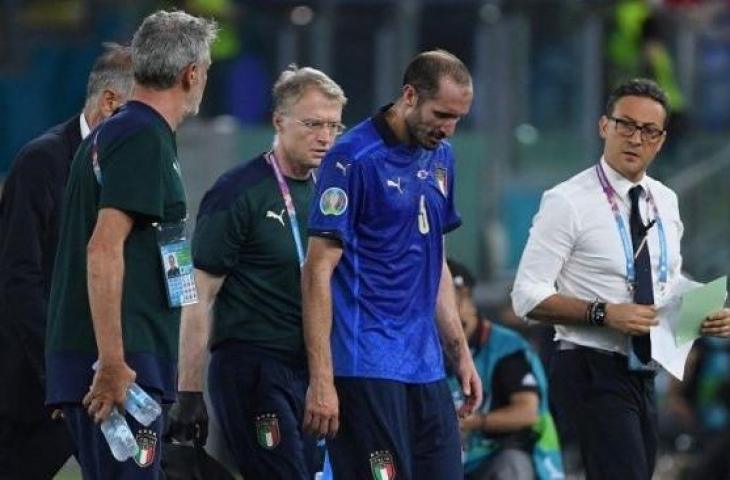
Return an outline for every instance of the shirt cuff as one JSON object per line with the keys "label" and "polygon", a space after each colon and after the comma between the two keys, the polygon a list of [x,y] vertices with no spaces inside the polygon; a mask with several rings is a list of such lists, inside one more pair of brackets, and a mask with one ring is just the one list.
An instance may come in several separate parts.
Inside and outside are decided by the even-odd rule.
{"label": "shirt cuff", "polygon": [[528,320],[528,314],[542,302],[551,296],[557,293],[554,287],[547,285],[531,284],[533,285],[516,285],[511,293],[513,309],[516,315],[524,320]]}

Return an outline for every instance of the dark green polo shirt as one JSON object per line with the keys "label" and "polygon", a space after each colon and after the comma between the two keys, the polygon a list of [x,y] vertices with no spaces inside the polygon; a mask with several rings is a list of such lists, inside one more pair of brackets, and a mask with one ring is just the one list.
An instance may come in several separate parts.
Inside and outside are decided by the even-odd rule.
{"label": "dark green polo shirt", "polygon": [[[304,356],[301,317],[300,267],[289,218],[273,170],[264,157],[260,156],[225,173],[206,194],[201,204],[193,241],[193,254],[195,267],[215,275],[227,275],[214,304],[214,323],[211,341],[212,349],[227,340],[237,340],[257,349],[263,349],[287,358],[298,358]],[[307,245],[306,229],[310,202],[314,185],[312,180],[300,180],[286,179],[295,206],[303,248]]]}
{"label": "dark green polo shirt", "polygon": [[[137,373],[137,383],[160,390],[166,399],[174,399],[180,309],[168,307],[164,283],[164,273],[156,238],[155,222],[179,222],[186,217],[185,196],[177,159],[175,135],[163,117],[147,105],[139,102],[131,102],[90,134],[80,147],[72,165],[65,197],[65,205],[51,291],[47,332],[48,403],[79,401],[88,389],[91,379],[91,364],[97,356],[87,288],[87,248],[100,208],[113,208],[123,211],[133,218],[134,224],[124,246],[124,274],[122,304],[122,327],[126,361]],[[98,152],[99,179],[94,171],[92,159],[94,151]]]}

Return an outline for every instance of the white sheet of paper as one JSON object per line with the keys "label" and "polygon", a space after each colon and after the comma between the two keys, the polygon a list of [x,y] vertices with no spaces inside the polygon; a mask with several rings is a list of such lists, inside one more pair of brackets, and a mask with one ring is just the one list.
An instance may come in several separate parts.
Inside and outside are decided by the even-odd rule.
{"label": "white sheet of paper", "polygon": [[681,276],[670,287],[662,302],[658,306],[657,317],[659,322],[658,326],[651,328],[650,334],[652,349],[652,358],[658,362],[665,370],[681,381],[683,379],[686,361],[694,341],[689,341],[677,347],[674,334],[675,326],[679,320],[682,294],[690,290],[703,285]]}

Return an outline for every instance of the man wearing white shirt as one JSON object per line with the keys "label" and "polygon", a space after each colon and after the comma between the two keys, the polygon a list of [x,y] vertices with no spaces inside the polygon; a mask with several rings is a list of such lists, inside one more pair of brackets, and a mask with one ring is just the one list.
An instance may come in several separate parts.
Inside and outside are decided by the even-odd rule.
{"label": "man wearing white shirt", "polygon": [[53,265],[58,237],[62,199],[71,162],[82,139],[126,100],[131,92],[132,80],[131,52],[127,48],[109,43],[92,68],[88,80],[86,102],[83,111],[32,140],[19,151],[7,177],[0,202],[0,383],[2,390],[0,397],[0,472],[10,478],[50,479],[76,449],[63,421],[57,418],[52,419],[45,407],[45,386],[44,345],[47,309]]}
{"label": "man wearing white shirt", "polygon": [[[671,283],[680,277],[682,265],[680,242],[683,231],[675,192],[645,173],[665,141],[668,116],[666,96],[653,81],[638,79],[623,83],[612,92],[598,125],[604,148],[601,161],[545,193],[523,254],[512,293],[513,306],[518,315],[555,325],[558,350],[550,373],[561,429],[575,428],[588,478],[650,479],[654,468],[657,441],[654,387],[655,362],[651,361],[650,328],[657,325],[655,304],[659,303]],[[723,310],[709,317],[703,325],[702,334],[727,335],[730,331],[730,311]]]}

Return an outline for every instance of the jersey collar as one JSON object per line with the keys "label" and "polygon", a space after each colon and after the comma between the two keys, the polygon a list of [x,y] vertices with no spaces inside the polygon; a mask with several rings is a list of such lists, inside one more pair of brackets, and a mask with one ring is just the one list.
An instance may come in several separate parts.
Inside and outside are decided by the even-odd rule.
{"label": "jersey collar", "polygon": [[382,138],[388,147],[394,147],[400,145],[400,142],[391,128],[385,118],[385,113],[395,104],[391,103],[381,108],[372,118],[375,129]]}

